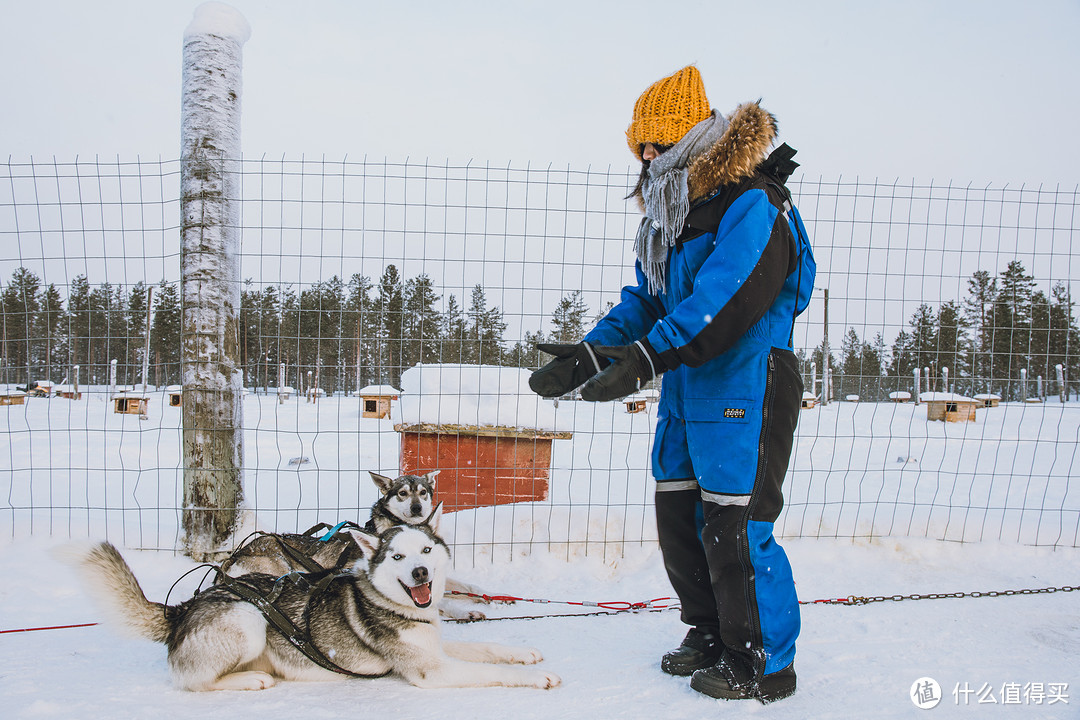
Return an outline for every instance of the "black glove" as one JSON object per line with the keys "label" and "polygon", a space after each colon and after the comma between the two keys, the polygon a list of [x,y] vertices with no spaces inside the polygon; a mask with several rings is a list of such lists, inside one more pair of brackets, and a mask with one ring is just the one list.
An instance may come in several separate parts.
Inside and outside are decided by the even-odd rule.
{"label": "black glove", "polygon": [[575,344],[551,344],[541,343],[536,346],[538,350],[556,356],[553,360],[531,374],[529,381],[530,388],[542,397],[559,397],[577,388],[600,371],[608,362],[597,357],[588,343],[580,342]]}
{"label": "black glove", "polygon": [[649,381],[667,369],[665,365],[646,339],[629,345],[619,346],[597,346],[595,350],[598,356],[612,360],[612,364],[603,371],[591,378],[581,390],[581,398],[588,401],[608,401],[617,399],[638,391]]}

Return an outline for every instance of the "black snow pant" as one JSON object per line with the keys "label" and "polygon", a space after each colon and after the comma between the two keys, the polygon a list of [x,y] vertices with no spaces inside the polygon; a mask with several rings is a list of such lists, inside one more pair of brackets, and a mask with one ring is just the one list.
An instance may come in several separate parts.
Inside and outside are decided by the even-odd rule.
{"label": "black snow pant", "polygon": [[[694,479],[659,481],[655,499],[658,538],[669,580],[680,600],[682,622],[719,635],[724,647],[725,662],[740,669],[739,675],[760,677],[766,672],[766,653],[775,638],[763,639],[761,612],[795,613],[794,630],[785,629],[778,643],[794,652],[794,636],[798,631],[798,607],[786,557],[772,539],[771,531],[783,505],[781,489],[792,450],[802,385],[793,363],[782,363],[775,378],[777,385],[775,394],[768,398],[771,422],[763,434],[763,448],[753,492],[746,504],[722,504],[704,499]],[[770,661],[768,673],[782,669]],[[769,603],[771,607],[759,608],[759,600]]]}

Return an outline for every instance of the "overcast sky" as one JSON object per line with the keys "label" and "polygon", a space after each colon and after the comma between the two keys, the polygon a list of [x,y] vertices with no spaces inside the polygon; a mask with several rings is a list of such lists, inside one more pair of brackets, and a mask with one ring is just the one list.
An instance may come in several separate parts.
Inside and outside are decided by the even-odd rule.
{"label": "overcast sky", "polygon": [[[243,145],[245,156],[378,157],[566,166],[626,167],[634,162],[623,140],[634,100],[651,82],[692,62],[702,71],[711,105],[727,114],[740,102],[757,99],[780,120],[781,139],[796,147],[807,176],[1005,184],[1077,185],[1080,147],[1077,137],[1080,0],[935,0],[765,3],[679,0],[549,0],[542,2],[490,1],[232,0],[253,30],[244,50]],[[178,156],[182,36],[199,2],[146,0],[3,0],[3,40],[0,44],[0,154],[14,159],[86,156],[172,158]]]}

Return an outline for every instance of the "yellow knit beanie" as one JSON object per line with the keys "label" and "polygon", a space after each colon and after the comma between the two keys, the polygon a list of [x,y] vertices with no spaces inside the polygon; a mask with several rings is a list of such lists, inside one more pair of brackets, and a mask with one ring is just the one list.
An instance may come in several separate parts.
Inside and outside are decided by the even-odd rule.
{"label": "yellow knit beanie", "polygon": [[672,145],[678,142],[690,129],[709,116],[711,112],[700,73],[695,66],[688,66],[675,73],[652,84],[636,101],[632,121],[626,132],[628,146],[640,161],[642,145],[646,143]]}

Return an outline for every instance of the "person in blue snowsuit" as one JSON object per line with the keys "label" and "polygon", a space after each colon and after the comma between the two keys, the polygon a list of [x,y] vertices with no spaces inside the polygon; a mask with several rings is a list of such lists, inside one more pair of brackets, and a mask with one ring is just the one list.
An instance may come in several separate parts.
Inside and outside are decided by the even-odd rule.
{"label": "person in blue snowsuit", "polygon": [[756,103],[743,104],[727,117],[709,108],[698,69],[690,66],[652,85],[637,101],[627,141],[644,168],[633,194],[645,214],[636,236],[636,284],[624,288],[620,300],[579,343],[538,346],[556,358],[530,376],[530,386],[540,395],[556,398],[579,387],[583,400],[606,401],[624,397],[663,373],[652,457],[658,537],[667,573],[680,601],[682,620],[691,627],[681,645],[660,660],[663,672],[691,677],[692,688],[717,698],[775,701],[795,692],[794,654],[801,621],[791,567],[772,530],[783,504],[782,485],[790,457],[803,387],[792,345],[793,323],[810,301],[816,268],[804,225],[784,184],[796,164],[786,144],[769,153],[778,132],[775,118]]}

